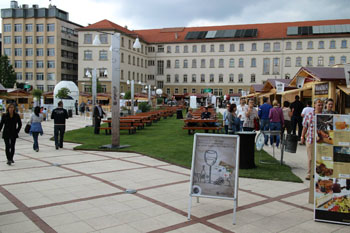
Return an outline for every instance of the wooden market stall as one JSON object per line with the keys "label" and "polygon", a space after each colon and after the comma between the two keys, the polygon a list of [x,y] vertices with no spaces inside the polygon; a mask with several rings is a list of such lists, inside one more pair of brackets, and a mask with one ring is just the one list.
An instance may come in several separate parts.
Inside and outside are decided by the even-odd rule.
{"label": "wooden market stall", "polygon": [[[291,81],[290,79],[268,79],[263,86],[260,92],[257,96],[258,103],[261,105],[262,103],[263,105],[263,98],[265,97],[269,98],[269,99],[272,104],[273,100],[277,100],[281,105],[282,101],[282,98],[281,93],[286,90],[292,89],[296,89],[292,87],[289,87],[289,85]],[[282,83],[282,86],[283,88],[278,89],[277,86],[278,83]]]}
{"label": "wooden market stall", "polygon": [[1,97],[4,101],[6,105],[10,103],[17,103],[19,111],[21,111],[21,112],[32,108],[33,106],[33,97],[30,93],[20,89],[7,89],[7,94],[6,94]]}

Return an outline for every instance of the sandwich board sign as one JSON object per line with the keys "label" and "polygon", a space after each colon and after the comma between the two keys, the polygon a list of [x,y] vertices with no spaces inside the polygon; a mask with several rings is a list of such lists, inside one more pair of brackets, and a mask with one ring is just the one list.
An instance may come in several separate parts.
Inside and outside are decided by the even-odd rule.
{"label": "sandwich board sign", "polygon": [[194,139],[190,184],[188,212],[188,219],[190,219],[192,202],[192,197],[200,197],[233,200],[233,224],[236,224],[236,211],[237,205],[238,183],[239,161],[239,136],[235,135],[225,135],[196,133]]}

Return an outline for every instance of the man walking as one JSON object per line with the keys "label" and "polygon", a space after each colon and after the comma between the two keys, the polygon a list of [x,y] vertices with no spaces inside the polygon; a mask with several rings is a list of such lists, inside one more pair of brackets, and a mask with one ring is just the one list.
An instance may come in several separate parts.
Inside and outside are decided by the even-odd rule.
{"label": "man walking", "polygon": [[65,130],[65,123],[67,118],[68,120],[68,114],[67,110],[63,108],[63,102],[61,101],[58,102],[58,107],[52,111],[51,118],[52,119],[54,119],[54,132],[55,146],[57,151],[60,148],[58,147],[63,148],[63,141]]}
{"label": "man walking", "polygon": [[301,114],[304,107],[304,105],[299,101],[299,97],[297,94],[295,97],[295,101],[291,104],[292,116],[291,120],[292,126],[292,132],[295,136],[296,134],[296,128],[298,124],[298,139],[299,141],[301,136],[302,130],[302,119]]}
{"label": "man walking", "polygon": [[104,115],[106,115],[102,108],[100,103],[96,106],[95,107],[93,112],[94,122],[94,127],[95,125],[94,132],[95,134],[99,134],[100,130],[101,119],[102,119]]}
{"label": "man walking", "polygon": [[80,115],[78,113],[78,100],[76,100],[75,105],[76,115]]}
{"label": "man walking", "polygon": [[[258,115],[260,119],[260,129],[266,131],[270,129],[270,121],[269,116],[270,110],[272,107],[270,103],[269,102],[269,98],[265,97],[263,97],[263,102],[264,102],[259,108]],[[269,136],[265,135],[265,144],[267,147],[268,143],[268,137]],[[271,141],[271,146],[273,143],[273,141]]]}

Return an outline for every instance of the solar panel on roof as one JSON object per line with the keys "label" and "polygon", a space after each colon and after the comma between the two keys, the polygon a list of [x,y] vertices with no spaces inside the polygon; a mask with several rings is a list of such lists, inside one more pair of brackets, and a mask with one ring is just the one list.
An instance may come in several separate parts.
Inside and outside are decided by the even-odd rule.
{"label": "solar panel on roof", "polygon": [[235,36],[235,34],[236,30],[234,29],[232,30],[224,30],[224,33],[223,37],[226,38],[231,38]]}
{"label": "solar panel on roof", "polygon": [[218,30],[216,33],[215,38],[223,38],[225,31],[226,30]]}
{"label": "solar panel on roof", "polygon": [[324,28],[324,33],[331,33],[331,29],[329,25],[325,25]]}
{"label": "solar panel on roof", "polygon": [[253,33],[253,29],[247,29],[246,31],[245,29],[244,37],[252,37]]}
{"label": "solar panel on roof", "polygon": [[288,27],[287,30],[287,35],[298,35],[298,27]]}
{"label": "solar panel on roof", "polygon": [[207,31],[200,31],[197,37],[197,39],[204,39],[207,33]]}
{"label": "solar panel on roof", "polygon": [[256,37],[258,32],[258,29],[253,29],[252,37]]}
{"label": "solar panel on roof", "polygon": [[348,24],[346,25],[347,31],[347,33],[350,33],[350,24]]}
{"label": "solar panel on roof", "polygon": [[193,39],[194,37],[194,32],[188,32],[185,37],[185,39]]}
{"label": "solar panel on roof", "polygon": [[243,37],[244,30],[243,29],[241,30],[236,30],[235,37],[235,38],[239,38]]}
{"label": "solar panel on roof", "polygon": [[215,38],[216,32],[218,31],[208,31],[205,38]]}
{"label": "solar panel on roof", "polygon": [[319,34],[320,32],[320,27],[318,26],[312,26],[313,34]]}
{"label": "solar panel on roof", "polygon": [[343,33],[342,26],[340,25],[335,25],[335,33]]}
{"label": "solar panel on roof", "polygon": [[348,31],[347,32],[347,27],[344,23],[343,25],[341,25],[343,33],[347,33]]}

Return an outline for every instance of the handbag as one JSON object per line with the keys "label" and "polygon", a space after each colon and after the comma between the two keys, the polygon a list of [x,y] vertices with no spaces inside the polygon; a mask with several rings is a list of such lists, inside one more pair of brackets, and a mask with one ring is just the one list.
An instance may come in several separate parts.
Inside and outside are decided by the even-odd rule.
{"label": "handbag", "polygon": [[25,133],[29,134],[31,128],[31,124],[28,122],[25,127],[24,130]]}
{"label": "handbag", "polygon": [[254,118],[254,127],[255,131],[259,131],[260,129],[259,119],[258,118]]}

